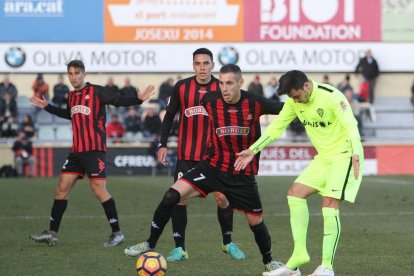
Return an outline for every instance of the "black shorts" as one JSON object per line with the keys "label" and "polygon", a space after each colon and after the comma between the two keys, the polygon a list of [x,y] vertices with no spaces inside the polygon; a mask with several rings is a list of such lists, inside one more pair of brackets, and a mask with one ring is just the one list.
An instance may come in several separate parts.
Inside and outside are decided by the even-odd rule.
{"label": "black shorts", "polygon": [[182,160],[178,160],[176,164],[176,167],[174,177],[174,182],[178,180],[177,179],[181,178],[183,175],[196,166],[199,162],[199,161]]}
{"label": "black shorts", "polygon": [[182,176],[181,180],[182,180],[190,185],[199,192],[200,192],[202,197],[206,197],[210,193],[216,191],[223,193],[229,201],[231,208],[236,209],[249,214],[260,216],[262,213],[262,204],[261,202],[257,184],[254,176],[237,175],[225,173],[213,167],[205,161],[201,161],[192,169],[187,173]]}
{"label": "black shorts", "polygon": [[87,174],[90,179],[106,179],[106,173],[105,152],[95,151],[88,151],[90,152],[75,153],[71,153],[67,158],[61,169],[61,174],[77,174],[81,177],[84,177],[85,173]]}

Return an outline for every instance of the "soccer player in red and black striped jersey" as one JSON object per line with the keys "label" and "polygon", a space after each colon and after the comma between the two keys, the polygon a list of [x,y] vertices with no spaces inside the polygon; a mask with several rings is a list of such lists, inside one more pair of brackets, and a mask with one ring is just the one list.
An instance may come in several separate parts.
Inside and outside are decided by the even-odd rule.
{"label": "soccer player in red and black striped jersey", "polygon": [[118,216],[114,200],[107,190],[106,185],[106,167],[105,163],[106,141],[106,130],[105,126],[106,116],[105,108],[107,104],[118,106],[127,106],[140,104],[151,96],[154,92],[154,86],[150,85],[144,91],[131,94],[123,95],[109,91],[101,86],[95,85],[85,82],[85,66],[81,60],[72,60],[67,66],[68,77],[74,90],[69,93],[67,108],[63,109],[48,104],[47,100],[34,97],[30,97],[30,101],[35,107],[43,108],[50,113],[66,119],[71,120],[73,133],[73,146],[62,168],[59,182],[56,188],[54,201],[51,212],[49,229],[37,235],[29,236],[35,241],[53,245],[58,242],[57,235],[63,215],[67,206],[67,199],[73,187],[77,180],[87,174],[89,178],[92,191],[101,203],[103,207],[112,231],[108,242],[104,243],[104,247],[113,247],[126,240],[119,227]]}
{"label": "soccer player in red and black striped jersey", "polygon": [[[166,166],[167,150],[167,140],[170,135],[175,115],[179,112],[179,122],[177,164],[174,176],[174,182],[191,169],[201,160],[207,146],[208,120],[208,115],[205,109],[201,104],[202,98],[209,94],[219,94],[219,86],[218,79],[211,74],[214,68],[213,55],[209,49],[203,48],[199,48],[193,52],[193,68],[195,75],[191,77],[178,81],[174,88],[173,93],[169,100],[166,110],[166,114],[163,120],[158,155],[158,161]],[[217,213],[223,239],[222,250],[236,260],[241,260],[245,258],[244,254],[237,245],[232,242],[233,220],[233,211],[228,206],[228,201],[222,193],[216,192],[214,194],[218,206]],[[166,259],[170,262],[175,261],[179,261],[188,259],[188,254],[185,247],[185,231],[187,223],[187,203],[183,199],[174,209],[171,216],[175,248]]]}
{"label": "soccer player in red and black striped jersey", "polygon": [[282,108],[283,104],[266,99],[264,97],[241,90],[244,81],[239,66],[229,63],[221,68],[219,77],[220,93],[210,93],[204,96],[201,102],[209,116],[209,132],[205,138],[208,142],[208,147],[201,161],[191,170],[178,179],[166,193],[156,210],[151,225],[151,232],[147,241],[126,248],[124,252],[128,255],[135,256],[154,249],[175,205],[182,200],[186,200],[193,197],[206,197],[210,192],[218,191],[224,194],[229,202],[229,207],[244,212],[262,256],[266,271],[271,271],[282,265],[273,259],[271,253],[271,238],[267,228],[262,218],[262,206],[255,177],[258,170],[258,157],[253,161],[251,165],[241,172],[235,170],[234,163],[237,158],[236,153],[248,148],[261,134],[260,129],[260,116],[264,114],[278,114]]}

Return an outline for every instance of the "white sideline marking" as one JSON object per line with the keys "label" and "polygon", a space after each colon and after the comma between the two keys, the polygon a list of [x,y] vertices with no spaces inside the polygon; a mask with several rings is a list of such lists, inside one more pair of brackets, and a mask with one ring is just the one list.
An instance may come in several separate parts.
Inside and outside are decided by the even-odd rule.
{"label": "white sideline marking", "polygon": [[[341,216],[357,217],[362,216],[388,216],[392,215],[393,216],[397,215],[402,216],[410,216],[414,215],[414,211],[401,212],[363,212],[359,213],[353,212],[341,212]],[[0,220],[16,219],[23,220],[32,220],[47,219],[47,216],[0,216]],[[63,219],[88,219],[103,218],[107,217],[103,215],[67,215]],[[151,215],[120,215],[120,218],[142,218],[151,217]],[[216,214],[194,214],[192,215],[188,215],[188,217],[199,217],[203,218],[216,217]],[[265,214],[264,217],[288,217],[290,213],[282,213],[280,214]],[[310,213],[310,216],[322,216],[322,213]]]}
{"label": "white sideline marking", "polygon": [[372,184],[382,184],[401,185],[410,185],[414,184],[414,182],[413,181],[403,180],[392,179],[384,178],[363,178],[362,182],[364,183],[364,182]]}

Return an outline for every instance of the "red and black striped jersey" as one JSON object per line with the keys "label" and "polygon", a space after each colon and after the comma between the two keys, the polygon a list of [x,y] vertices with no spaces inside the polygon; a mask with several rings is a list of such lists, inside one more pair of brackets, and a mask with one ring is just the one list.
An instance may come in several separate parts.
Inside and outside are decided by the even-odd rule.
{"label": "red and black striped jersey", "polygon": [[260,116],[264,114],[278,114],[283,107],[283,103],[273,101],[256,94],[250,93],[242,90],[240,100],[235,104],[227,104],[220,93],[213,93],[204,97],[202,103],[208,113],[211,130],[208,137],[209,142],[209,146],[202,159],[206,161],[211,165],[224,172],[235,174],[256,175],[258,170],[260,155],[256,154],[254,158],[244,171],[238,172],[234,171],[234,163],[237,158],[236,153],[240,152],[246,149],[258,139],[261,135]]}
{"label": "red and black striped jersey", "polygon": [[219,92],[218,80],[213,76],[208,84],[201,84],[197,83],[195,75],[191,77],[178,81],[174,87],[174,90],[166,109],[166,114],[163,121],[161,132],[160,145],[165,147],[170,134],[176,112],[180,112],[178,135],[178,143],[177,156],[178,160],[185,160],[200,161],[202,157],[206,147],[208,128],[208,116],[204,108],[200,102],[205,95],[210,94],[220,94],[212,92]]}
{"label": "red and black striped jersey", "polygon": [[73,139],[73,145],[70,153],[75,153],[91,151],[106,151],[106,116],[105,105],[110,104],[116,106],[127,106],[140,104],[143,102],[138,99],[136,94],[126,94],[114,93],[100,86],[87,83],[83,89],[71,91],[68,95],[67,109],[58,108],[49,104],[44,110],[63,118],[70,119],[72,123]]}

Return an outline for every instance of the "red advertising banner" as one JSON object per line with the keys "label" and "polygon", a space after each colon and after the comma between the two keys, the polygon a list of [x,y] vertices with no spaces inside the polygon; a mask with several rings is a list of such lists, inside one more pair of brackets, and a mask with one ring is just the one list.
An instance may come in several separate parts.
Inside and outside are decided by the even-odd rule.
{"label": "red advertising banner", "polygon": [[399,174],[410,175],[414,174],[414,146],[401,146],[396,145],[396,146],[377,146],[378,171],[378,175],[390,175]]}
{"label": "red advertising banner", "polygon": [[338,42],[355,41],[381,41],[381,0],[265,0],[251,1],[245,0],[245,21],[245,41],[325,41]]}
{"label": "red advertising banner", "polygon": [[243,0],[170,0],[166,1],[142,0],[105,0],[104,9],[104,42],[214,42],[233,41],[231,42],[243,41],[243,28],[244,24],[243,9]]}

